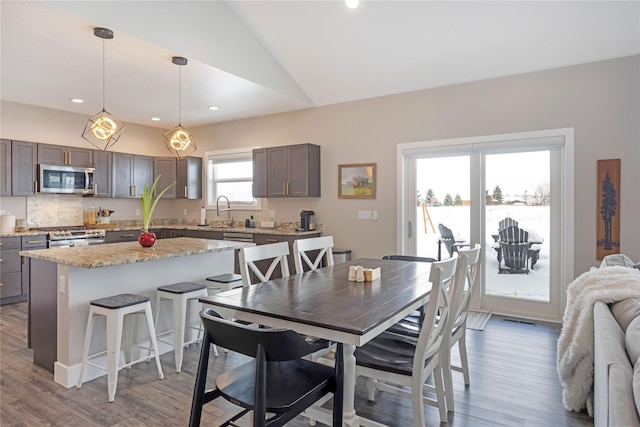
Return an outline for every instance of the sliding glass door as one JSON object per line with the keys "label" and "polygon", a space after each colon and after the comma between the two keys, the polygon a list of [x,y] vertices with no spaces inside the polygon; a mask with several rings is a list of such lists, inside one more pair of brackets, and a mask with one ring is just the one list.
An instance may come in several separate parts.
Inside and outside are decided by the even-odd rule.
{"label": "sliding glass door", "polygon": [[[567,160],[567,148],[572,148],[572,133],[555,131],[555,135],[541,135],[533,133],[408,144],[401,145],[398,150],[399,182],[403,196],[399,217],[404,218],[399,227],[398,246],[403,252],[437,259],[449,257],[457,248],[480,243],[484,250],[481,286],[473,300],[474,308],[510,315],[556,321],[561,320],[564,290],[573,272],[572,242],[574,233],[565,227],[572,212],[571,181],[566,175],[572,170],[572,161]],[[443,232],[453,237],[454,245],[442,243]]]}

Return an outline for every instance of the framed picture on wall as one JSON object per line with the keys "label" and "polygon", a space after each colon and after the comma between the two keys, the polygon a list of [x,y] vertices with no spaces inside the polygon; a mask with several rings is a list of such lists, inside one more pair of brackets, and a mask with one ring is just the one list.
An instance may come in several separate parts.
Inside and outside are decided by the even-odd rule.
{"label": "framed picture on wall", "polygon": [[338,198],[343,199],[376,199],[376,163],[365,163],[363,164],[352,164],[338,165]]}
{"label": "framed picture on wall", "polygon": [[597,178],[598,182],[597,189],[598,193],[597,198],[597,228],[596,233],[597,239],[596,254],[598,260],[602,260],[607,255],[620,253],[620,159],[597,160]]}

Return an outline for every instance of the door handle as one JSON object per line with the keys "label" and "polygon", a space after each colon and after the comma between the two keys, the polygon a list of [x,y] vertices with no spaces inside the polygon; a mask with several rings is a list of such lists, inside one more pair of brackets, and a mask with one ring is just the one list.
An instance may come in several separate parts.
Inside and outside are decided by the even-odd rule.
{"label": "door handle", "polygon": [[188,186],[185,186],[184,189],[184,197],[187,198],[188,198]]}
{"label": "door handle", "polygon": [[413,237],[413,233],[414,231],[412,221],[409,221],[408,224],[408,237],[411,238]]}

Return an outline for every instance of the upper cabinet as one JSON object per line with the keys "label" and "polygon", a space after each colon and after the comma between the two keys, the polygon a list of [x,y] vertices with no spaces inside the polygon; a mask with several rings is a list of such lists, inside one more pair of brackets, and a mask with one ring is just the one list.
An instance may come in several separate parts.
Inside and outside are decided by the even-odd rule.
{"label": "upper cabinet", "polygon": [[254,150],[253,155],[253,166],[254,170],[253,185],[253,197],[320,197],[321,193],[320,166],[320,147],[312,144],[300,144],[298,145],[285,146]]}
{"label": "upper cabinet", "polygon": [[[156,192],[155,196],[161,192],[168,186],[176,182],[176,175],[177,171],[176,166],[176,157],[155,157],[153,160],[153,170],[154,178],[160,176],[156,188]],[[176,185],[173,185],[167,192],[163,194],[162,198],[176,198],[177,191],[176,189]]]}
{"label": "upper cabinet", "polygon": [[66,165],[82,167],[93,167],[93,151],[95,150],[73,147],[67,147],[55,145],[43,144],[38,144],[37,164],[58,165]]}
{"label": "upper cabinet", "polygon": [[18,141],[11,141],[11,174],[12,196],[32,196],[36,194],[37,188],[37,144],[32,142]]}
{"label": "upper cabinet", "polygon": [[112,197],[112,162],[113,156],[112,152],[97,150],[93,150],[93,162],[95,170],[94,173],[94,197]]}
{"label": "upper cabinet", "polygon": [[6,139],[0,139],[0,164],[2,168],[0,172],[0,195],[5,196],[11,196],[11,141]]}
{"label": "upper cabinet", "polygon": [[112,181],[113,191],[113,197],[123,197],[128,198],[141,196],[145,184],[151,187],[153,180],[153,157],[121,153],[113,153]]}
{"label": "upper cabinet", "polygon": [[192,199],[202,199],[202,159],[197,157],[187,157],[177,161],[177,182],[176,184],[177,198]]}

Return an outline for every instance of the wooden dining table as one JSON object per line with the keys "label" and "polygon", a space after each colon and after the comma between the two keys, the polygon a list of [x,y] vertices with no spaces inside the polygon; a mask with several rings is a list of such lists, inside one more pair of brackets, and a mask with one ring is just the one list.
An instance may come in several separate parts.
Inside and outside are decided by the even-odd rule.
{"label": "wooden dining table", "polygon": [[[343,343],[344,361],[344,425],[380,426],[381,424],[358,417],[354,406],[356,375],[355,347],[363,345],[395,323],[428,301],[431,285],[429,279],[431,263],[370,259],[357,259],[352,261],[254,285],[235,289],[201,298],[201,302],[216,308],[224,308],[224,314],[238,319],[271,327],[292,329],[303,334]],[[370,282],[348,282],[348,271],[350,265],[360,265],[366,268],[381,268],[380,278]],[[310,417],[330,425],[330,412],[315,407],[307,412]]]}

